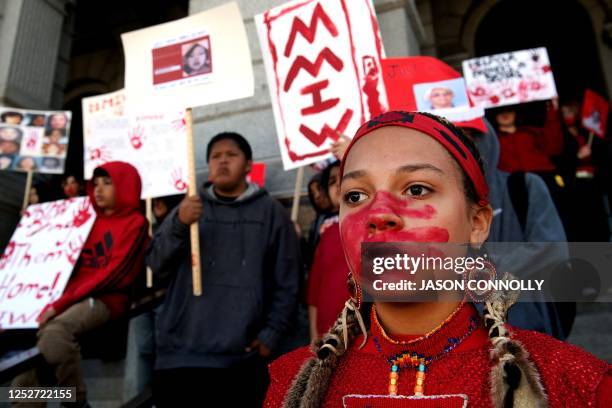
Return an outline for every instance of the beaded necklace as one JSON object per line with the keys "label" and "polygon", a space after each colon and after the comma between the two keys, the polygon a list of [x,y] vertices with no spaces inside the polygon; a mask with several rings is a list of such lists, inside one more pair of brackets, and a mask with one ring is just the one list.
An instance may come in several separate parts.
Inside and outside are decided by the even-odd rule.
{"label": "beaded necklace", "polygon": [[[433,362],[441,358],[453,350],[463,342],[480,324],[480,320],[472,316],[469,321],[467,331],[460,337],[453,337],[449,338],[442,351],[432,356],[428,356],[407,350],[387,357],[384,354],[378,338],[373,336],[373,341],[377,350],[391,366],[388,389],[389,395],[396,396],[398,391],[399,374],[401,370],[411,367],[416,368],[416,378],[414,390],[414,396],[420,396],[424,395],[424,385],[427,367]],[[399,341],[391,339],[385,332],[378,320],[374,306],[372,308],[373,320],[385,339],[395,344],[412,344],[425,339],[430,336],[438,330],[454,317],[457,312],[463,306],[463,302],[448,318],[435,329],[424,336],[408,341]]]}

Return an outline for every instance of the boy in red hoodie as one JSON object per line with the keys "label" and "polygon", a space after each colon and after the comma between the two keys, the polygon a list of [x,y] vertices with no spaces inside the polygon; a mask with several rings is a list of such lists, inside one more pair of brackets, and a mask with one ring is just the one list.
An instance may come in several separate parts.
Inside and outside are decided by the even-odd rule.
{"label": "boy in red hoodie", "polygon": [[[81,358],[78,340],[79,336],[123,315],[129,307],[129,289],[136,276],[143,270],[144,254],[148,239],[148,224],[140,209],[141,180],[137,170],[126,162],[109,162],[95,169],[87,188],[88,195],[97,213],[97,218],[72,275],[61,297],[48,305],[39,316],[38,346],[46,362],[54,372],[58,386],[76,386],[77,407],[86,406],[86,390],[82,375],[80,363]],[[19,387],[34,386],[40,383],[38,370],[32,370],[15,378],[13,385]]]}

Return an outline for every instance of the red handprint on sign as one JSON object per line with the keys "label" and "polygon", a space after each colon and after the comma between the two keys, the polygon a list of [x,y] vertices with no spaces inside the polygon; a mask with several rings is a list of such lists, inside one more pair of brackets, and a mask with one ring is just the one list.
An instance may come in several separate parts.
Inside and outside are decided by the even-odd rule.
{"label": "red handprint on sign", "polygon": [[172,128],[175,131],[182,131],[186,126],[186,121],[184,117],[182,117],[182,118],[174,120],[171,122]]}
{"label": "red handprint on sign", "polygon": [[89,155],[89,159],[93,161],[96,160],[103,162],[101,163],[106,163],[112,159],[112,155],[110,151],[104,146],[99,146],[101,147],[93,148],[88,148]]}
{"label": "red handprint on sign", "polygon": [[84,200],[83,202],[74,213],[73,223],[74,227],[78,228],[85,224],[91,217],[90,208],[90,204],[88,200]]}
{"label": "red handprint on sign", "polygon": [[35,136],[29,135],[26,141],[26,147],[29,149],[34,149],[36,146],[37,142],[37,138]]}
{"label": "red handprint on sign", "polygon": [[181,168],[176,168],[176,169],[172,171],[171,175],[172,179],[171,180],[175,188],[179,191],[185,191],[189,185],[183,180],[182,176],[182,172]]}
{"label": "red handprint on sign", "polygon": [[139,149],[143,146],[144,132],[144,128],[140,126],[138,126],[130,131],[128,133],[130,140],[131,143],[134,149],[138,150]]}

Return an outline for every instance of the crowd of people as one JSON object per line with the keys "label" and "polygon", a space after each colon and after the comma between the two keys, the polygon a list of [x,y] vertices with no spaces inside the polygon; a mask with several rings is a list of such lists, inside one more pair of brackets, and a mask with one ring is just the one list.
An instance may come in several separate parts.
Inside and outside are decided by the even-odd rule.
{"label": "crowd of people", "polygon": [[[209,176],[196,195],[153,199],[154,233],[150,238],[140,199],[141,183],[137,170],[127,163],[110,162],[97,168],[87,185],[73,176],[64,177],[61,187],[66,197],[88,194],[98,216],[63,296],[46,307],[39,317],[38,346],[47,364],[15,377],[14,386],[48,385],[49,373],[57,385],[76,386],[78,400],[72,407],[88,406],[81,365],[80,336],[125,316],[147,266],[153,271],[155,289],[165,289],[164,302],[130,319],[124,393],[127,400],[151,388],[157,408],[197,401],[227,399],[227,406],[355,406],[357,398],[367,398],[374,404],[399,395],[438,395],[474,406],[612,406],[610,365],[562,341],[570,334],[576,305],[539,302],[519,303],[507,310],[511,302],[501,296],[478,308],[469,303],[364,303],[360,283],[360,244],[371,239],[386,242],[420,240],[419,231],[435,229],[444,241],[470,243],[477,247],[487,242],[609,241],[607,144],[602,140],[593,140],[581,129],[576,101],[560,106],[551,101],[540,124],[526,123],[521,116],[525,109],[512,107],[494,110],[486,121],[487,131],[458,127],[432,114],[389,112],[363,126],[352,140],[342,134],[331,148],[336,159],[309,180],[308,194],[315,216],[306,235],[289,217],[284,207],[261,187],[247,181],[253,154],[246,137],[232,132],[219,133],[209,142],[206,152]],[[202,272],[202,296],[193,296],[190,224],[198,223]],[[403,206],[421,206],[426,199],[437,215],[418,219],[397,209]],[[30,204],[48,200],[48,185],[35,184],[30,192]],[[442,141],[440,127],[452,143]]]}

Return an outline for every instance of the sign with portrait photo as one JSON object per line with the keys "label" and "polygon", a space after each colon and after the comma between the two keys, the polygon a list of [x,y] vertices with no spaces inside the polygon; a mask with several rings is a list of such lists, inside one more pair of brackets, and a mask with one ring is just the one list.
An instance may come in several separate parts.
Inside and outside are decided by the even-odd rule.
{"label": "sign with portrait photo", "polygon": [[254,92],[253,76],[250,53],[245,28],[237,3],[233,2],[177,20],[122,34],[125,59],[125,91],[129,101],[127,108],[136,107],[140,110],[172,108],[188,108],[212,104],[252,96]]}
{"label": "sign with portrait photo", "polygon": [[0,170],[9,170],[26,172],[30,171],[39,173],[62,174],[64,170],[64,166],[67,153],[70,129],[71,111],[46,111],[28,110],[0,107]]}

